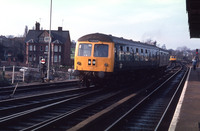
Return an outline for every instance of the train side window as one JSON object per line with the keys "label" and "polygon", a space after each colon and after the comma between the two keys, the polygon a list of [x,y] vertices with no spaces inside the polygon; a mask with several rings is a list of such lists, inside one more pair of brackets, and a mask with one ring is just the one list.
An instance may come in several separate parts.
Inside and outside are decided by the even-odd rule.
{"label": "train side window", "polygon": [[121,45],[120,47],[120,51],[123,51],[123,47]]}
{"label": "train side window", "polygon": [[145,61],[149,61],[149,59],[147,49],[145,49]]}
{"label": "train side window", "polygon": [[143,52],[144,54],[144,50],[142,49],[141,49],[140,61],[144,61],[144,55]]}
{"label": "train side window", "polygon": [[132,46],[130,52],[133,53],[134,53],[134,48],[133,50]]}
{"label": "train side window", "polygon": [[132,58],[133,61],[134,59],[134,50],[135,49],[131,48]]}
{"label": "train side window", "polygon": [[127,52],[129,52],[129,47],[127,47]]}
{"label": "train side window", "polygon": [[136,48],[135,55],[135,61],[139,61],[139,50],[140,49]]}
{"label": "train side window", "polygon": [[124,61],[124,49],[122,48],[125,48],[121,45],[119,46],[120,48],[119,57],[119,61]]}

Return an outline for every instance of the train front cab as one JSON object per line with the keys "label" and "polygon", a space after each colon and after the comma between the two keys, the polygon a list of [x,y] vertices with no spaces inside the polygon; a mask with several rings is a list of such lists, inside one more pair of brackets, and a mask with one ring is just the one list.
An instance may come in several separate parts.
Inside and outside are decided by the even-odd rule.
{"label": "train front cab", "polygon": [[170,62],[170,66],[176,66],[176,56],[172,55],[171,55],[169,60]]}
{"label": "train front cab", "polygon": [[176,60],[176,56],[171,55],[169,60],[171,61],[169,62],[175,62]]}
{"label": "train front cab", "polygon": [[104,42],[96,41],[98,42],[80,41],[82,42],[78,42],[76,46],[75,56],[75,60],[74,65],[75,72],[79,72],[78,73],[81,78],[79,78],[88,81],[88,80],[90,81],[95,78],[101,78],[105,77],[105,75],[111,72],[113,72],[114,66],[114,43],[110,42]]}

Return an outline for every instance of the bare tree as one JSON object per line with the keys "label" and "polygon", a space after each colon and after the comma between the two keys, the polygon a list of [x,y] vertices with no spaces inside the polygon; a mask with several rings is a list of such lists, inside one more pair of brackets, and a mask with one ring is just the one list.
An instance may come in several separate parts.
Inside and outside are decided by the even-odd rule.
{"label": "bare tree", "polygon": [[6,37],[10,39],[15,37],[13,36],[15,35],[7,35]]}
{"label": "bare tree", "polygon": [[144,42],[151,45],[155,45],[156,47],[157,41],[152,40],[151,38],[148,39]]}
{"label": "bare tree", "polygon": [[191,49],[185,46],[181,46],[183,47],[177,47],[177,49],[175,50],[180,51],[187,51]]}
{"label": "bare tree", "polygon": [[195,51],[191,50],[189,50],[191,49],[185,46],[181,46],[183,47],[177,47],[176,52],[175,50],[175,55],[176,55],[178,60],[182,60],[191,61],[191,58],[192,60],[194,53],[195,55]]}

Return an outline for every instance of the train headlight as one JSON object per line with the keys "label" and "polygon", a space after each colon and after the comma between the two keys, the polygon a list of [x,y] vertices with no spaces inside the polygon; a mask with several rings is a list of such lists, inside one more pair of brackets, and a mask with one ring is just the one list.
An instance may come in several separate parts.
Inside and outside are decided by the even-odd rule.
{"label": "train headlight", "polygon": [[88,59],[88,65],[91,65],[91,59]]}
{"label": "train headlight", "polygon": [[81,62],[77,62],[78,65],[81,65]]}
{"label": "train headlight", "polygon": [[105,63],[104,66],[107,67],[108,67],[108,63]]}
{"label": "train headlight", "polygon": [[96,63],[96,61],[94,59],[92,63],[94,66]]}

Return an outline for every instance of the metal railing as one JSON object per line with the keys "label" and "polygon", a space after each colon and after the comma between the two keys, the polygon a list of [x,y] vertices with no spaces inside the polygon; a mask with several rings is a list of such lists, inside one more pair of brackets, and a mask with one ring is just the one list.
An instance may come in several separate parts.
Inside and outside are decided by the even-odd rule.
{"label": "metal railing", "polygon": [[[18,66],[2,66],[4,67],[0,67],[0,82],[6,80],[10,83],[12,84],[22,82],[30,83],[31,82],[39,82],[43,81],[41,80],[43,76],[42,77],[42,72],[40,68],[34,68]],[[55,81],[62,81],[70,79],[73,79],[67,71],[55,70],[51,70],[50,73],[50,80]],[[45,72],[44,78],[46,78],[46,74]]]}

